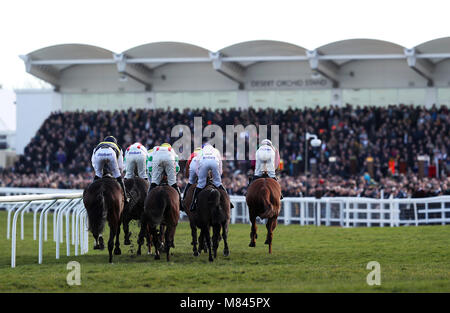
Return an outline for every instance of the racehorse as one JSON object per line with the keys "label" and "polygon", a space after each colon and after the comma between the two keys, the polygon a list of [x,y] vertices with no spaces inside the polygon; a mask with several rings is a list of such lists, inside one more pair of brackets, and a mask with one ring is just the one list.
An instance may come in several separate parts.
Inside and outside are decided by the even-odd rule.
{"label": "racehorse", "polygon": [[[174,246],[174,239],[176,227],[180,216],[180,202],[178,192],[172,187],[166,184],[164,184],[159,186],[152,188],[145,199],[144,212],[141,219],[141,230],[139,235],[139,239],[141,242],[146,233],[150,233],[155,249],[155,259],[160,259],[160,252],[164,250],[166,252],[167,260],[168,262],[170,259],[170,248]],[[161,230],[158,234],[157,225],[165,226],[165,230]],[[164,244],[162,241],[162,236],[164,236]]]}
{"label": "racehorse", "polygon": [[[131,220],[136,220],[140,221],[142,213],[144,212],[144,206],[145,200],[149,186],[148,180],[143,179],[139,177],[132,177],[134,178],[125,179],[124,181],[126,189],[130,196],[130,202],[124,208],[122,216],[122,224],[124,232],[124,245],[130,245],[131,243],[129,239],[132,233],[129,230],[129,224]],[[147,241],[149,248],[150,253],[150,240],[147,235]],[[139,245],[138,254],[140,254],[140,249],[141,245]]]}
{"label": "racehorse", "polygon": [[[226,191],[217,188],[208,181],[208,182],[204,189],[198,194],[197,207],[195,211],[190,213],[193,217],[194,224],[201,230],[199,239],[200,243],[200,251],[204,240],[205,241],[209,252],[209,261],[212,262],[217,256],[217,250],[221,239],[223,238],[224,242],[224,248],[223,252],[224,256],[229,256],[229,249],[227,240],[228,232],[228,227],[230,219],[230,201]],[[210,228],[213,227],[212,246],[211,250],[211,241]],[[194,251],[195,256],[195,241],[194,232],[192,232]],[[222,229],[222,235],[219,233]]]}
{"label": "racehorse", "polygon": [[103,178],[97,180],[90,184],[83,192],[83,202],[88,214],[89,225],[89,229],[93,234],[95,241],[94,249],[104,250],[104,245],[102,235],[106,220],[108,220],[110,231],[110,235],[108,243],[109,259],[109,263],[112,263],[112,255],[114,243],[114,236],[116,239],[114,253],[116,256],[121,254],[119,238],[121,218],[124,206],[124,197],[122,189],[116,179],[106,174]]}
{"label": "racehorse", "polygon": [[256,217],[265,218],[267,219],[266,227],[267,229],[267,237],[265,243],[269,245],[269,254],[272,254],[272,246],[273,232],[277,224],[277,220],[281,207],[281,203],[280,199],[281,193],[281,188],[279,184],[276,180],[265,175],[260,178],[258,178],[251,183],[248,189],[246,197],[246,202],[249,209],[249,213],[251,224],[252,224],[250,236],[251,240],[249,246],[254,248],[256,244],[255,240],[257,237]]}

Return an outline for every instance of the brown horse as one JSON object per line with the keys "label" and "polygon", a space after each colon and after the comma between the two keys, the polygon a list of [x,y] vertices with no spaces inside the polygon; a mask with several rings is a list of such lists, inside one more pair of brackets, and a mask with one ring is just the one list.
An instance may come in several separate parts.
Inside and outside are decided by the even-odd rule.
{"label": "brown horse", "polygon": [[94,249],[104,250],[104,245],[102,235],[106,220],[108,220],[110,231],[110,235],[108,243],[109,259],[109,263],[112,263],[112,255],[114,243],[114,236],[116,239],[114,253],[116,256],[121,254],[119,238],[121,218],[124,206],[124,197],[122,189],[116,179],[110,176],[104,176],[104,177],[93,182],[84,190],[83,197],[83,201],[88,215],[89,225],[89,229],[93,234],[95,241]]}
{"label": "brown horse", "polygon": [[[205,242],[209,253],[209,261],[213,261],[217,256],[217,252],[220,240],[224,239],[224,248],[223,252],[224,256],[229,256],[229,249],[227,240],[228,234],[228,228],[230,220],[230,201],[227,193],[223,190],[217,188],[209,182],[198,195],[197,208],[194,212],[189,212],[193,224],[201,230],[199,241],[200,242],[199,249],[201,251]],[[196,255],[196,230],[194,231],[191,224],[192,235],[194,248],[194,255]],[[192,198],[192,193],[187,195],[185,205],[188,204],[190,208],[190,201]],[[213,227],[212,246],[211,250],[211,241],[210,228]],[[196,187],[194,184],[192,190]],[[222,229],[222,235],[219,233]]]}
{"label": "brown horse", "polygon": [[[124,245],[130,245],[131,243],[129,239],[132,233],[129,230],[129,224],[131,220],[136,220],[140,221],[144,208],[145,200],[149,186],[148,180],[143,179],[139,177],[134,177],[129,179],[125,179],[124,181],[126,189],[130,196],[130,202],[124,208],[122,216],[122,224],[124,232]],[[151,248],[150,243],[150,239],[147,235],[147,241],[149,249],[149,253]],[[139,247],[138,252],[139,256],[141,245],[138,240]]]}
{"label": "brown horse", "polygon": [[[144,212],[141,219],[141,230],[139,236],[140,240],[142,240],[146,233],[150,233],[155,247],[155,259],[160,259],[160,252],[164,250],[166,252],[167,260],[168,262],[170,259],[170,248],[174,246],[174,239],[176,227],[180,216],[180,202],[178,192],[171,186],[164,184],[151,189],[145,200]],[[157,229],[158,225],[164,226],[165,230],[161,230],[160,235]],[[162,235],[164,235],[164,244],[162,241]]]}
{"label": "brown horse", "polygon": [[266,227],[267,229],[267,237],[265,243],[269,245],[269,253],[272,253],[272,246],[273,232],[277,224],[277,220],[281,207],[280,199],[281,193],[281,188],[278,182],[272,178],[266,177],[255,179],[249,186],[246,197],[246,201],[249,211],[250,220],[252,225],[250,235],[251,241],[249,245],[251,247],[255,247],[255,240],[257,237],[256,217],[265,218],[267,219]]}

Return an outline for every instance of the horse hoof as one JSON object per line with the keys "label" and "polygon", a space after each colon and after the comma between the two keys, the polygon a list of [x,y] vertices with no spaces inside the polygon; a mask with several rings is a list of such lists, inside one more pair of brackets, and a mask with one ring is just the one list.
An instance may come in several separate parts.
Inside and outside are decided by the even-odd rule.
{"label": "horse hoof", "polygon": [[199,252],[198,251],[194,251],[193,254],[195,257],[199,256]]}
{"label": "horse hoof", "polygon": [[159,260],[160,258],[160,256],[159,255],[155,255],[155,260]]}
{"label": "horse hoof", "polygon": [[137,251],[137,255],[140,256],[141,254],[141,252],[139,251]]}
{"label": "horse hoof", "polygon": [[229,256],[229,250],[224,250],[223,254],[225,257]]}
{"label": "horse hoof", "polygon": [[96,250],[100,250],[100,247],[98,245],[94,245],[93,249]]}
{"label": "horse hoof", "polygon": [[268,240],[266,240],[264,244],[269,244]]}
{"label": "horse hoof", "polygon": [[115,248],[114,250],[114,254],[117,255],[121,255],[121,249],[119,248]]}
{"label": "horse hoof", "polygon": [[249,247],[254,247],[257,245],[253,242],[252,241],[249,245]]}
{"label": "horse hoof", "polygon": [[105,248],[105,247],[102,243],[99,247],[100,250],[104,250]]}
{"label": "horse hoof", "polygon": [[213,262],[215,260],[211,257],[209,257],[209,262]]}
{"label": "horse hoof", "polygon": [[131,243],[132,242],[128,239],[125,239],[124,241],[124,245],[130,245]]}

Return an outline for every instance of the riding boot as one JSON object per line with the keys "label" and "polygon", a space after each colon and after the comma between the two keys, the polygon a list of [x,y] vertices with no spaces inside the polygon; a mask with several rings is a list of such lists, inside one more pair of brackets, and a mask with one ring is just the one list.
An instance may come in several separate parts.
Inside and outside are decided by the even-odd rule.
{"label": "riding boot", "polygon": [[[217,188],[220,189],[224,190],[227,194],[228,196],[228,193],[226,189],[225,189],[223,185],[221,185]],[[231,209],[235,207],[234,206],[232,202],[230,200],[230,207]]]}
{"label": "riding boot", "polygon": [[200,192],[203,189],[201,188],[196,187],[194,193],[193,198],[190,209],[191,212],[194,212],[196,208],[197,204],[197,197]]}
{"label": "riding boot", "polygon": [[172,187],[178,192],[179,196],[180,206],[180,210],[185,211],[185,209],[182,201],[181,192],[179,187],[176,183],[171,186]]}
{"label": "riding boot", "polygon": [[124,194],[124,198],[125,204],[128,204],[130,199],[129,199],[128,195],[126,191],[125,185],[122,177],[117,177],[116,179],[120,185],[122,189]]}
{"label": "riding boot", "polygon": [[185,199],[187,192],[189,189],[189,188],[191,185],[192,184],[188,183],[185,188],[185,189],[183,193],[183,199]]}

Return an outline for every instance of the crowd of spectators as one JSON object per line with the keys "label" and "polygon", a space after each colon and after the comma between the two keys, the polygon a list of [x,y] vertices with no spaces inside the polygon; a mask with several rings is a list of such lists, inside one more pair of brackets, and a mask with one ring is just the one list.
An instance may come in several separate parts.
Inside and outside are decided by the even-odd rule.
{"label": "crowd of spectators", "polygon": [[[450,114],[447,106],[427,108],[401,105],[385,107],[353,107],[349,105],[341,107],[328,107],[281,110],[268,109],[188,110],[143,110],[83,112],[56,112],[50,115],[26,147],[23,154],[12,168],[3,170],[0,174],[0,186],[42,187],[83,189],[93,178],[91,159],[92,150],[101,139],[108,135],[115,135],[123,149],[137,140],[149,148],[167,142],[173,143],[177,138],[171,138],[172,127],[182,124],[194,130],[194,116],[202,116],[203,127],[209,124],[217,124],[225,131],[227,125],[269,125],[279,125],[279,148],[282,161],[282,169],[279,174],[284,196],[309,196],[319,193],[330,196],[408,197],[421,193],[426,196],[448,193],[450,169]],[[232,194],[245,194],[248,182],[248,175],[252,173],[251,162],[227,160],[224,167],[223,182]],[[315,160],[316,167],[311,168],[312,176],[304,176],[305,132],[316,133],[323,142],[319,148],[308,146],[308,157]],[[431,164],[438,165],[435,173],[420,171],[418,155],[428,155]],[[180,172],[178,181],[182,187],[187,181]]]}

